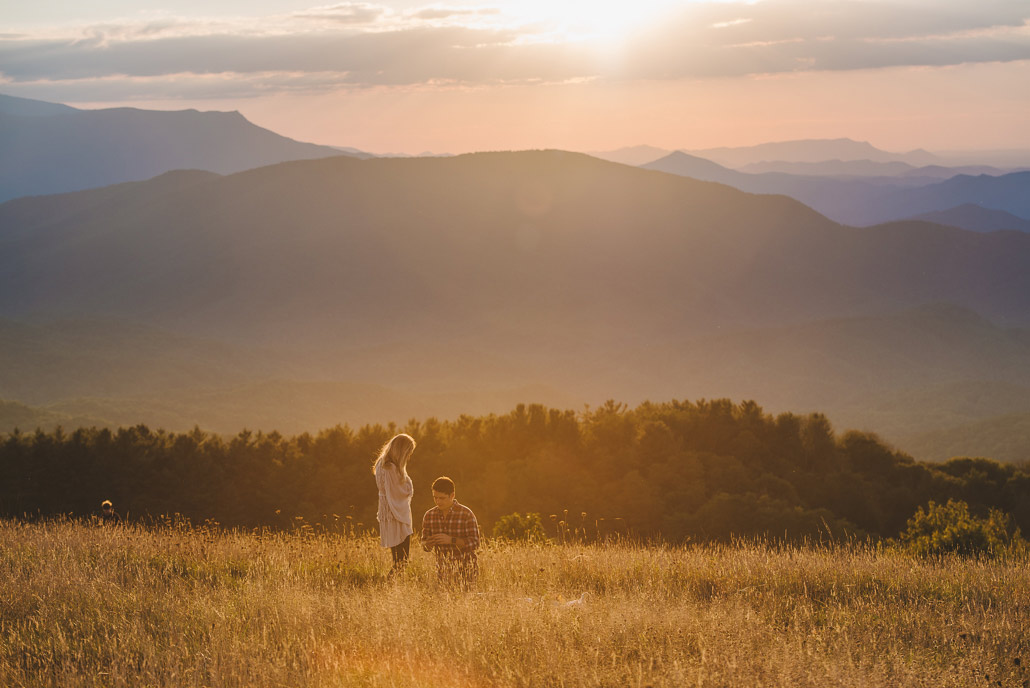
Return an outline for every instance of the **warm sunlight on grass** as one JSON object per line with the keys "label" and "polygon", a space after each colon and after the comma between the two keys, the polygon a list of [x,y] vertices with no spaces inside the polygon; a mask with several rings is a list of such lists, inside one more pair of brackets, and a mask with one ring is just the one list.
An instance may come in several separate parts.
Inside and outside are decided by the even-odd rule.
{"label": "warm sunlight on grass", "polygon": [[[867,548],[778,548],[755,544],[678,548],[615,545],[583,547],[488,545],[481,558],[482,576],[474,594],[438,590],[430,559],[417,555],[406,577],[386,583],[387,558],[373,539],[323,535],[249,534],[190,529],[97,528],[70,522],[0,523],[0,686],[629,686],[912,686],[1025,685],[1030,657],[1030,574],[1025,561],[928,560]],[[567,604],[589,592],[584,604]]]}

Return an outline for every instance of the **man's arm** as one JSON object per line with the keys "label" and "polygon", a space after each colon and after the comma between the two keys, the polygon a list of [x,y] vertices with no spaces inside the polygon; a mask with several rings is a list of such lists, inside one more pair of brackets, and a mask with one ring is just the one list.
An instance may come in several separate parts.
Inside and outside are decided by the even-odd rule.
{"label": "man's arm", "polygon": [[473,512],[469,510],[466,516],[461,522],[457,545],[461,550],[470,551],[477,549],[480,543],[478,524],[477,520]]}

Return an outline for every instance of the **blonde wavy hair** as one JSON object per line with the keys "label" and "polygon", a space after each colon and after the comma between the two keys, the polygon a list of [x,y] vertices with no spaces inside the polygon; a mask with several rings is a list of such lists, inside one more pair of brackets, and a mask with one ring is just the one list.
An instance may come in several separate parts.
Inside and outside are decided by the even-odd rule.
{"label": "blonde wavy hair", "polygon": [[373,474],[380,464],[387,465],[393,465],[399,469],[402,475],[407,475],[407,464],[416,446],[415,440],[409,434],[401,433],[396,435],[383,445],[372,466]]}

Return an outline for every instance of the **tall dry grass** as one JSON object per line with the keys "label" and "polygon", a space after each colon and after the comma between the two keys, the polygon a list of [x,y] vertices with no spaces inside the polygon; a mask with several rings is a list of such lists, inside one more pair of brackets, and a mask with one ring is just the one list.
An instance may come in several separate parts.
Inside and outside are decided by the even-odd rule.
{"label": "tall dry grass", "polygon": [[[2,521],[0,525],[0,686],[13,686],[822,686],[1026,686],[1030,675],[1030,574],[1026,561],[920,560],[898,552],[859,547],[779,548],[757,544],[677,548],[620,545],[579,547],[487,545],[481,555],[481,576],[475,592],[438,589],[432,560],[416,548],[407,574],[385,582],[390,557],[371,538],[327,535],[254,534],[185,528],[96,527],[70,521],[30,524]],[[583,605],[565,604],[590,592]]]}

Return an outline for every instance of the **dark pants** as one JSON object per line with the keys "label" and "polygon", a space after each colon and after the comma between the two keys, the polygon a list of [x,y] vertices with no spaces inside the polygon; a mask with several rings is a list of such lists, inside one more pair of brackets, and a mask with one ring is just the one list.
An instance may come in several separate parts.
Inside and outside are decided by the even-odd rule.
{"label": "dark pants", "polygon": [[401,569],[407,564],[410,553],[410,534],[403,542],[395,546],[391,547],[391,552],[393,560],[393,566],[391,573],[395,572]]}

